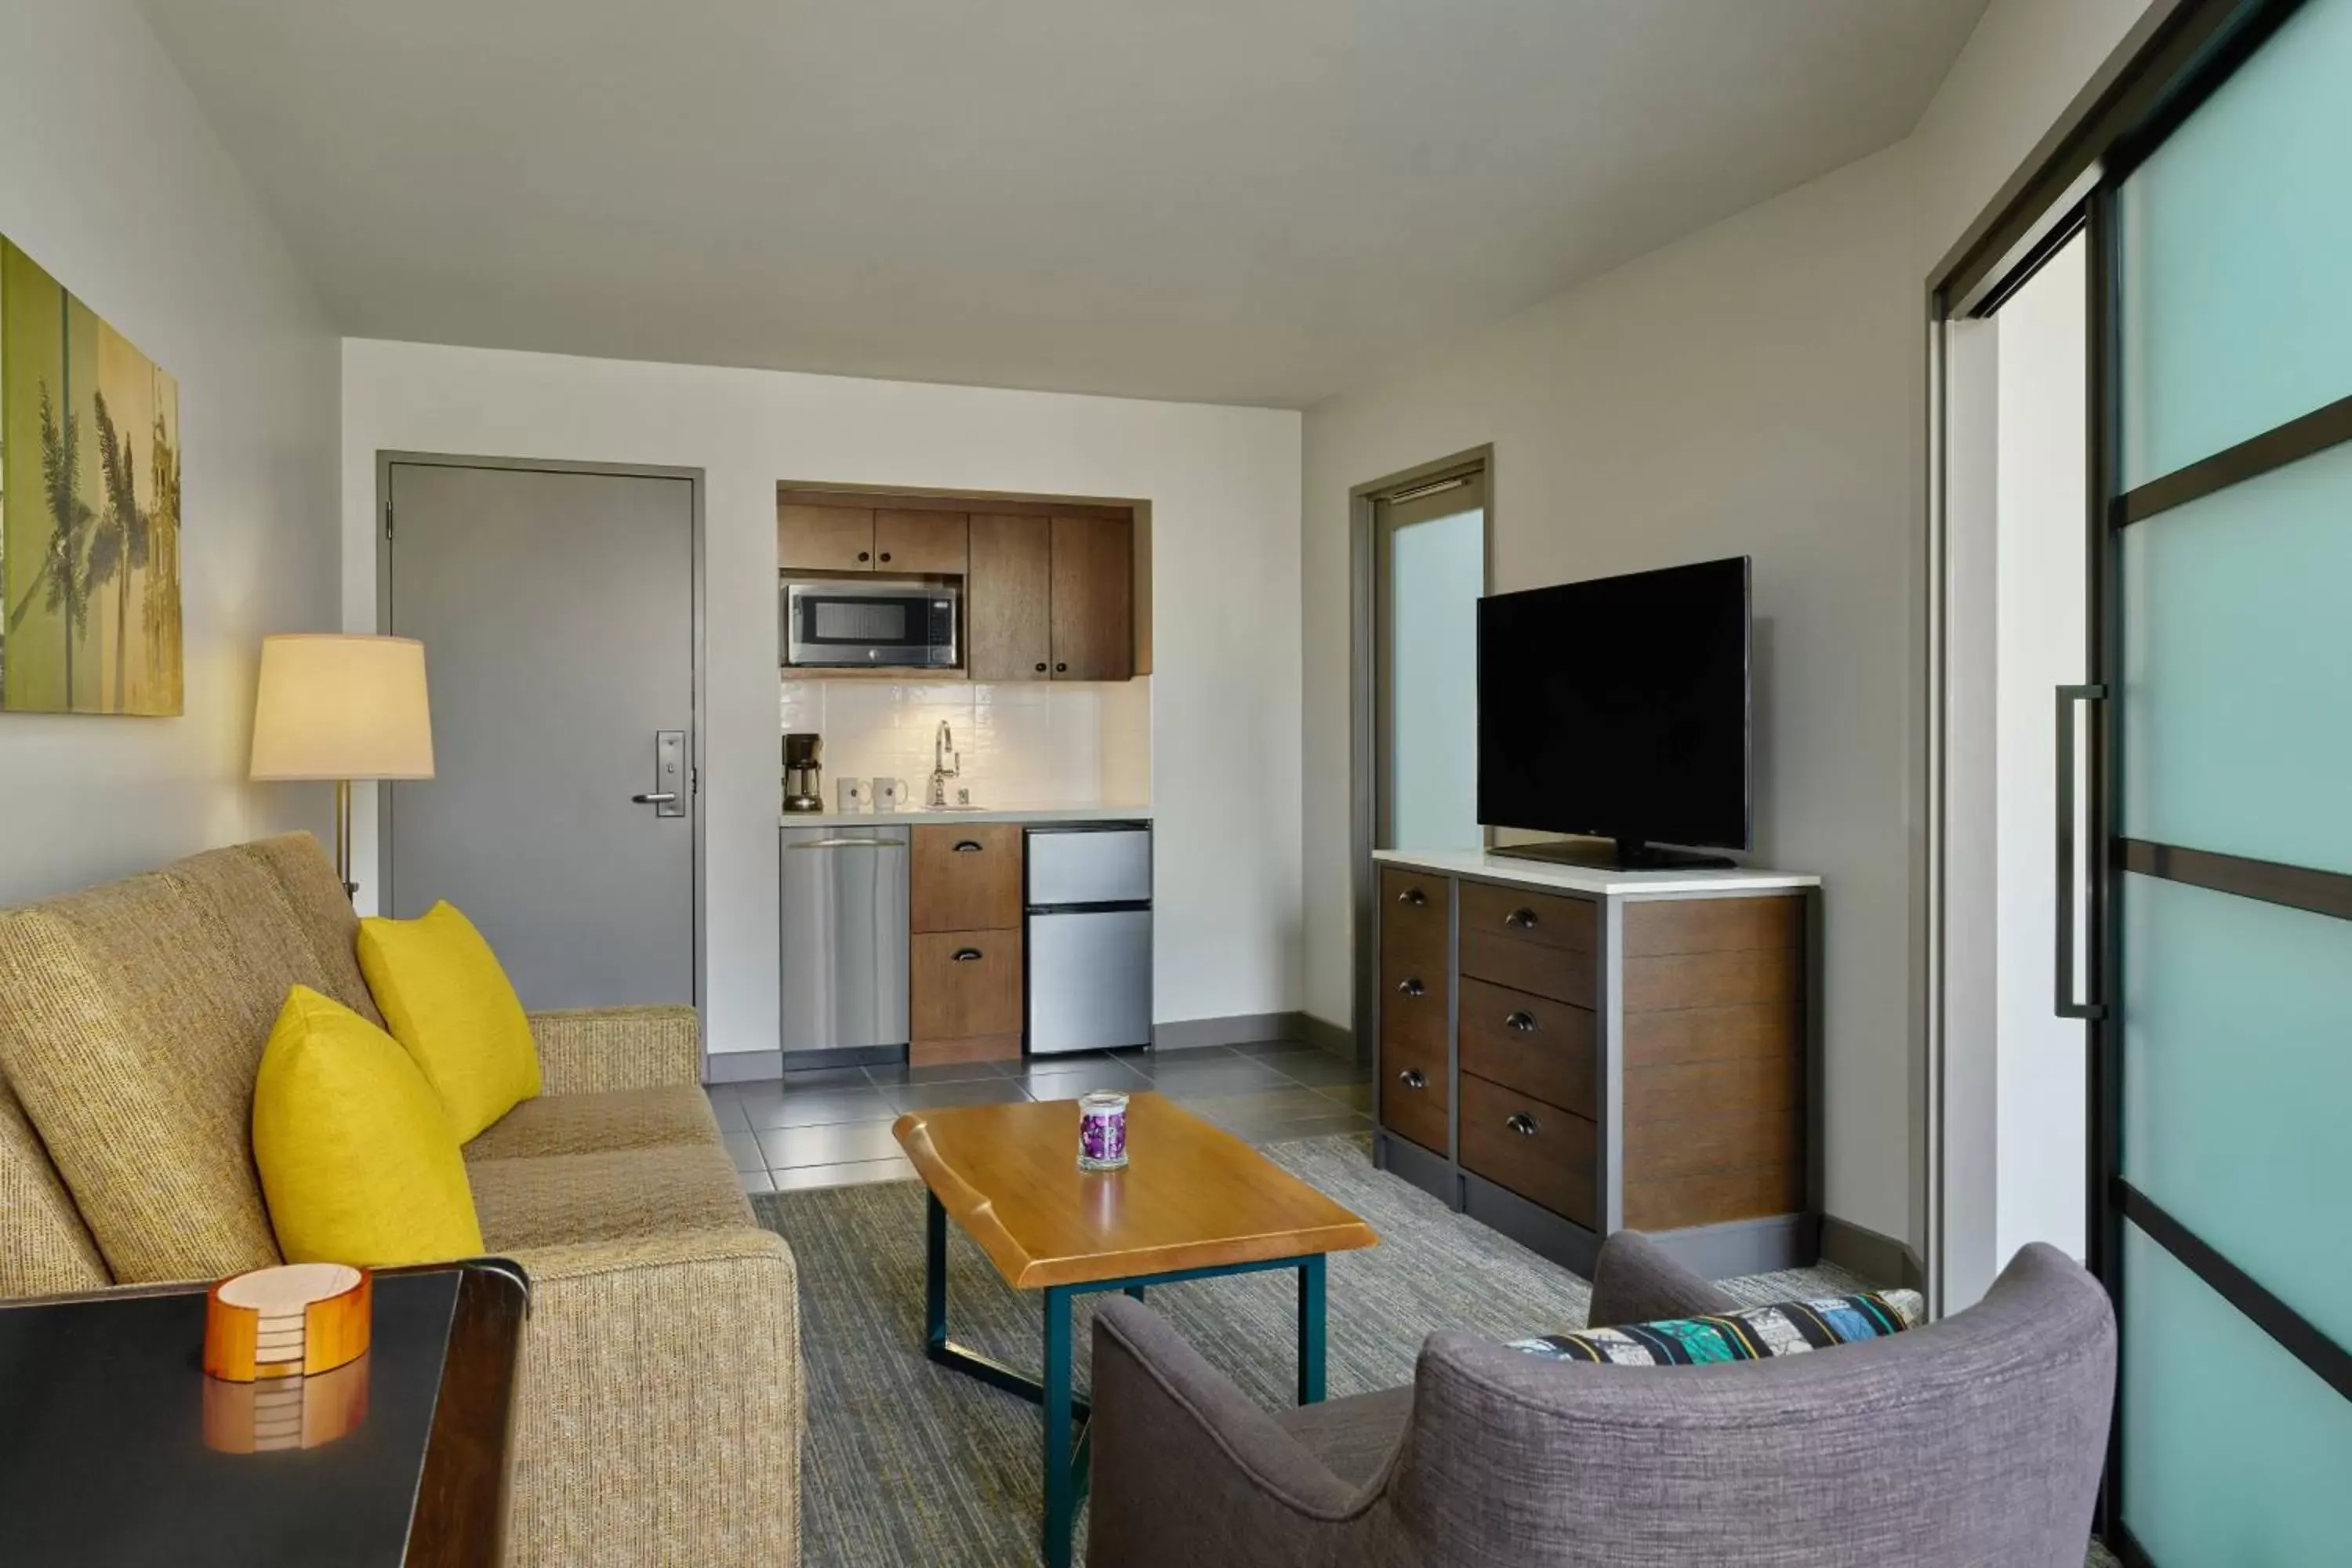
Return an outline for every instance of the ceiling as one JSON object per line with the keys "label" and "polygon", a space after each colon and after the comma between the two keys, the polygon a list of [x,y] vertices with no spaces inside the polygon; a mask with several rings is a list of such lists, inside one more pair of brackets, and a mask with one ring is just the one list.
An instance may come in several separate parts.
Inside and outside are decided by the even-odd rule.
{"label": "ceiling", "polygon": [[1983,9],[1981,0],[144,0],[148,16],[348,334],[589,354],[1234,403],[1299,405],[1906,135]]}

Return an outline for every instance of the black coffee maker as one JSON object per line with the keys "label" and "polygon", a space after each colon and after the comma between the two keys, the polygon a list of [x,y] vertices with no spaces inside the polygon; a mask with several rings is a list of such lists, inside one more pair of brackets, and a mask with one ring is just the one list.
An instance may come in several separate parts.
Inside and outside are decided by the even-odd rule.
{"label": "black coffee maker", "polygon": [[824,810],[822,795],[821,735],[812,732],[786,732],[782,737],[782,811],[786,813],[815,813]]}

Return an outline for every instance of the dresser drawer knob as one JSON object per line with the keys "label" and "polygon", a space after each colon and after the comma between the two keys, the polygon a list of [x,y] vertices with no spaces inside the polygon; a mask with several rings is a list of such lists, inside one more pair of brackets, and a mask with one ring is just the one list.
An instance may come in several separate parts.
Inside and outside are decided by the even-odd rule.
{"label": "dresser drawer knob", "polygon": [[1532,909],[1522,907],[1512,910],[1505,918],[1505,926],[1518,930],[1532,930],[1538,925],[1538,916]]}
{"label": "dresser drawer knob", "polygon": [[1408,888],[1398,894],[1398,902],[1412,907],[1420,907],[1425,905],[1427,901],[1425,892],[1419,888]]}
{"label": "dresser drawer knob", "polygon": [[1538,1026],[1537,1019],[1529,1013],[1522,1010],[1512,1012],[1505,1021],[1506,1027],[1514,1032],[1530,1034],[1537,1032]]}
{"label": "dresser drawer knob", "polygon": [[1415,1068],[1406,1068],[1397,1073],[1398,1080],[1407,1089],[1418,1090],[1425,1088],[1427,1081],[1423,1072]]}
{"label": "dresser drawer knob", "polygon": [[979,961],[984,956],[982,951],[975,948],[967,947],[957,950],[952,956],[953,961],[959,963]]}
{"label": "dresser drawer knob", "polygon": [[1417,998],[1424,994],[1424,985],[1419,978],[1410,977],[1398,983],[1396,989],[1400,994],[1408,997]]}
{"label": "dresser drawer knob", "polygon": [[1533,1117],[1522,1112],[1516,1112],[1507,1118],[1506,1125],[1514,1132],[1525,1137],[1534,1137],[1540,1130],[1539,1124]]}

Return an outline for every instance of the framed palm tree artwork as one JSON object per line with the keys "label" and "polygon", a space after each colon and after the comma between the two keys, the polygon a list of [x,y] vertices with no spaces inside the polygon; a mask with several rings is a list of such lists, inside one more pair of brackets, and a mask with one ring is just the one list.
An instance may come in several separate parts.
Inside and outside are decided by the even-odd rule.
{"label": "framed palm tree artwork", "polygon": [[177,383],[12,243],[0,237],[0,710],[170,716],[183,711],[180,556],[180,435]]}

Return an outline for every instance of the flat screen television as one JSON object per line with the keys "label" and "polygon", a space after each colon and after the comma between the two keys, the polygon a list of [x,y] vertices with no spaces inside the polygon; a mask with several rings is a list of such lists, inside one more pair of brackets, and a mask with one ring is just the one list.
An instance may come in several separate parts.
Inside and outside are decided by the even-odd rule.
{"label": "flat screen television", "polygon": [[1652,847],[1657,844],[1747,850],[1751,845],[1750,561],[1745,556],[1486,597],[1478,605],[1477,804],[1482,825],[1614,839],[1615,846],[1530,844],[1497,851],[1634,868],[1731,862]]}

